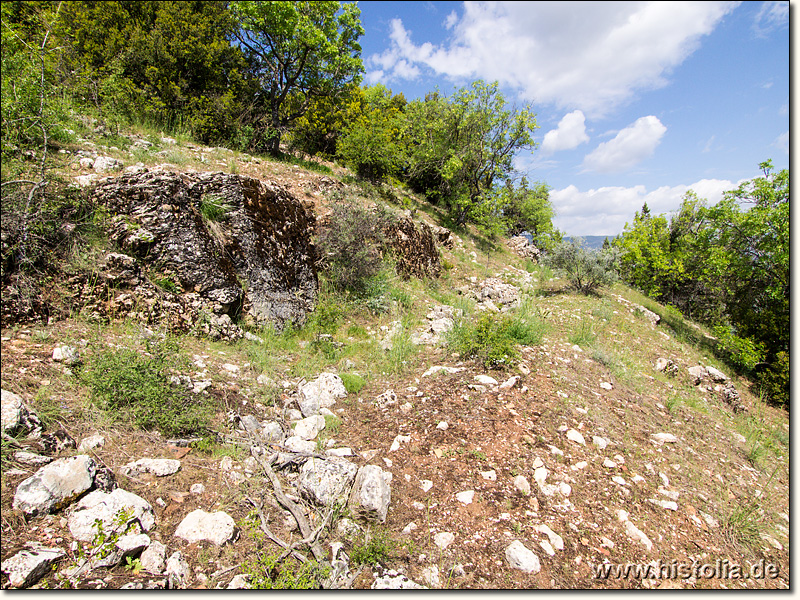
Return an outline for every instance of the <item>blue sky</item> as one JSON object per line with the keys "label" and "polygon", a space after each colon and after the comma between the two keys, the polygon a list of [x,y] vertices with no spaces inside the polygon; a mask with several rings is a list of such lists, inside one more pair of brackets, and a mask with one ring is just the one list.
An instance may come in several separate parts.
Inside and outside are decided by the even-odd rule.
{"label": "blue sky", "polygon": [[499,82],[508,103],[530,104],[537,117],[536,149],[519,154],[516,166],[532,180],[548,182],[556,215],[554,224],[568,235],[618,235],[645,201],[655,214],[675,211],[689,188],[713,204],[738,183],[759,175],[758,163],[771,158],[777,169],[789,167],[789,2],[398,2],[360,1],[361,17],[366,32],[361,41],[367,83],[381,83],[413,100],[436,88],[447,94],[478,79]]}

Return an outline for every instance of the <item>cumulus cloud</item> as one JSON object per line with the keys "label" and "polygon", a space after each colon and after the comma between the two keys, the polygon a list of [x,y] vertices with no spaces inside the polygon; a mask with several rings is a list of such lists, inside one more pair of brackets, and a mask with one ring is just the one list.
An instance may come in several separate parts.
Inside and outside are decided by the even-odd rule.
{"label": "cumulus cloud", "polygon": [[444,24],[450,36],[441,44],[413,43],[412,35],[398,18],[391,22],[390,46],[384,53],[366,58],[369,79],[373,79],[372,71],[383,71],[384,82],[414,74],[402,60],[461,84],[462,80],[481,78],[517,89],[520,97],[531,102],[553,104],[566,110],[579,109],[593,118],[602,116],[637,92],[664,86],[670,72],[696,50],[702,37],[712,32],[723,16],[735,8],[737,2],[465,2],[461,16],[450,14]]}
{"label": "cumulus cloud", "polygon": [[627,187],[612,186],[581,191],[573,184],[563,189],[550,191],[550,198],[556,212],[554,226],[570,235],[616,235],[622,233],[626,223],[632,223],[635,212],[640,211],[645,201],[653,214],[670,213],[678,209],[686,192],[691,189],[701,198],[707,199],[709,205],[716,204],[723,196],[723,192],[736,188],[740,184],[726,180],[704,179],[689,185],[665,186],[649,191],[642,185]]}
{"label": "cumulus cloud", "polygon": [[652,155],[667,129],[657,117],[651,115],[639,118],[636,122],[620,131],[612,140],[602,143],[593,151],[584,158],[583,168],[593,171],[604,173],[612,173],[621,172],[630,168]]}
{"label": "cumulus cloud", "polygon": [[578,109],[562,117],[556,129],[550,130],[544,137],[541,147],[543,154],[551,154],[557,151],[572,149],[583,143],[587,142],[589,138],[586,132],[584,113]]}

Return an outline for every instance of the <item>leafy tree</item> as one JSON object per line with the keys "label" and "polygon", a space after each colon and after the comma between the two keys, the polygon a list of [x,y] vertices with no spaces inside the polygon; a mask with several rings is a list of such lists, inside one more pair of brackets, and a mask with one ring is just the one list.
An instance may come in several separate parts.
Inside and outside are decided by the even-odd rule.
{"label": "leafy tree", "polygon": [[[338,101],[353,82],[358,83],[363,70],[358,39],[365,32],[359,20],[360,12],[355,3],[342,4],[334,1],[307,2],[299,1],[234,1],[229,4],[240,25],[234,36],[248,56],[260,86],[256,111],[260,126],[266,129],[265,149],[273,155],[278,155],[282,133],[298,118],[305,114],[316,98],[329,98]],[[290,95],[294,95],[292,104],[288,102]]]}
{"label": "leafy tree", "polygon": [[471,87],[458,90],[451,98],[445,99],[437,93],[428,95],[425,100],[410,103],[407,111],[409,158],[407,177],[414,187],[427,192],[434,201],[444,201],[457,225],[461,225],[480,214],[482,205],[491,200],[490,193],[496,183],[501,183],[513,173],[513,160],[518,150],[531,149],[535,146],[532,135],[537,126],[534,114],[528,106],[518,110],[508,108],[496,82],[491,84],[476,80]]}
{"label": "leafy tree", "polygon": [[531,188],[527,180],[524,176],[517,188],[508,180],[502,190],[504,197],[503,216],[505,221],[507,235],[514,236],[526,232],[531,235],[533,244],[541,249],[549,249],[553,244],[554,229],[551,221],[555,215],[553,207],[549,199],[549,186],[543,182],[537,182]]}
{"label": "leafy tree", "polygon": [[360,114],[352,120],[338,144],[337,155],[348,165],[355,169],[359,177],[372,180],[380,180],[386,177],[399,175],[404,162],[406,150],[401,138],[405,125],[405,99],[402,94],[394,95],[381,84],[363,89],[363,93]]}

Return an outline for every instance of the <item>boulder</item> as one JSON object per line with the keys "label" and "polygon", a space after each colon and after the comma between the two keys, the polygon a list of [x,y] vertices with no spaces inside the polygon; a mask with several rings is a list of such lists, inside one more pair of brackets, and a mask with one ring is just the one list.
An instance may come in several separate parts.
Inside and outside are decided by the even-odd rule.
{"label": "boulder", "polygon": [[207,541],[219,546],[231,541],[236,537],[237,531],[234,520],[227,513],[220,511],[209,513],[201,509],[197,509],[186,516],[181,522],[177,528],[174,535],[191,543],[202,541]]}
{"label": "boulder", "polygon": [[335,502],[342,502],[346,500],[350,485],[356,476],[358,470],[357,466],[342,458],[332,457],[324,459],[311,458],[304,463],[300,470],[300,476],[298,482],[298,490],[303,497],[316,504],[328,506]]}
{"label": "boulder", "polygon": [[353,514],[369,520],[385,522],[391,498],[391,489],[386,480],[388,475],[377,465],[365,465],[358,470],[348,504]]}
{"label": "boulder", "polygon": [[124,511],[130,511],[131,515],[126,525],[132,523],[138,524],[142,531],[149,531],[155,524],[155,516],[151,505],[145,500],[137,495],[117,487],[112,492],[96,491],[92,492],[80,500],[73,508],[68,518],[68,526],[73,537],[81,541],[92,541],[97,531],[95,523],[99,520],[101,526],[107,534],[115,527],[115,522]]}
{"label": "boulder", "polygon": [[65,552],[57,548],[50,548],[38,547],[23,550],[3,562],[0,566],[0,570],[8,576],[9,580],[8,585],[15,588],[27,588],[34,584],[43,576],[51,571],[53,565],[65,556]]}
{"label": "boulder", "polygon": [[61,508],[74,500],[92,487],[97,466],[92,458],[85,454],[66,458],[58,459],[40,469],[32,476],[20,483],[16,491],[13,502],[13,508],[31,515],[43,514]]}

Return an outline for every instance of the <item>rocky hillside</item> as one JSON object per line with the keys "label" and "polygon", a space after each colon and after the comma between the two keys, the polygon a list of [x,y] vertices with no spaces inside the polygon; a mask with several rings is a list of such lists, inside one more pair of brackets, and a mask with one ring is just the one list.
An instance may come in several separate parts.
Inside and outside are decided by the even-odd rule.
{"label": "rocky hillside", "polygon": [[[595,296],[576,295],[526,248],[497,246],[471,232],[441,230],[437,213],[405,191],[359,183],[331,164],[326,173],[157,136],[129,135],[124,149],[104,147],[90,135],[63,153],[70,159],[64,172],[103,208],[97,235],[76,244],[34,302],[20,278],[4,280],[2,346],[2,587],[142,589],[281,587],[370,588],[789,588],[789,415],[765,404],[713,357],[703,330],[620,284]],[[369,297],[353,299],[329,290],[317,269],[313,239],[332,202],[343,199],[396,215],[388,234],[391,262]],[[512,331],[512,339],[475,332]]]}

